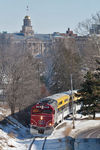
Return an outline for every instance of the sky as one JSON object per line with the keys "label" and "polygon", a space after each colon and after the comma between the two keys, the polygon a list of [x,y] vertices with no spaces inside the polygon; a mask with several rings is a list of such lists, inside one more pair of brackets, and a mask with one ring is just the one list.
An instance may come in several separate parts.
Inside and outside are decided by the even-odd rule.
{"label": "sky", "polygon": [[[100,0],[0,0],[0,32],[6,31],[9,33],[18,32],[22,29],[23,21],[25,15],[29,15],[31,18],[31,20],[34,32],[37,33],[49,33],[58,32],[65,33],[68,28],[69,28],[72,30],[73,30],[77,27],[78,23],[83,21],[86,19],[91,17],[91,15],[95,15],[96,13],[100,11]],[[27,13],[26,8],[28,4],[29,8],[29,10]]]}

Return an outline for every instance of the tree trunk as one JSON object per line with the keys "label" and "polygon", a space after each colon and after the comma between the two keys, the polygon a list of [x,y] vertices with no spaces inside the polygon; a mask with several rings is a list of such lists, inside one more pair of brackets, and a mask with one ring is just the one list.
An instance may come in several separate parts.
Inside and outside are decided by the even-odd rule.
{"label": "tree trunk", "polygon": [[95,119],[95,111],[93,111],[93,119]]}
{"label": "tree trunk", "polygon": [[10,109],[11,107],[11,114],[12,116],[15,112],[15,106],[13,105],[11,105]]}

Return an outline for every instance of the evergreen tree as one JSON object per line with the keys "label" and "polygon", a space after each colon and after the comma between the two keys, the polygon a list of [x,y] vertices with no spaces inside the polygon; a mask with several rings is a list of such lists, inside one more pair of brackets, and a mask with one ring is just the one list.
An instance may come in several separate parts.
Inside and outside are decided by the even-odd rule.
{"label": "evergreen tree", "polygon": [[[95,75],[94,73],[92,74],[91,72],[87,72],[87,73],[84,78],[85,78],[85,81],[83,82],[81,90],[80,89],[79,94],[78,96],[82,97],[80,98],[80,102],[82,102],[81,112],[87,114],[91,114],[93,115],[93,119],[95,118],[95,114],[100,108],[99,109],[100,94],[100,75],[96,73]],[[98,78],[95,77],[98,76]]]}

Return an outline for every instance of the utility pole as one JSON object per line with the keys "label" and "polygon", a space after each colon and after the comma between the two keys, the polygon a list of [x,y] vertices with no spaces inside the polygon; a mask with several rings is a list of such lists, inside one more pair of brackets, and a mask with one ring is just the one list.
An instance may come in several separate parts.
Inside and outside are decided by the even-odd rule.
{"label": "utility pole", "polygon": [[71,75],[71,91],[72,103],[72,107],[73,119],[73,129],[75,129],[75,125],[74,114],[74,108],[73,95],[73,86],[72,77],[72,73]]}

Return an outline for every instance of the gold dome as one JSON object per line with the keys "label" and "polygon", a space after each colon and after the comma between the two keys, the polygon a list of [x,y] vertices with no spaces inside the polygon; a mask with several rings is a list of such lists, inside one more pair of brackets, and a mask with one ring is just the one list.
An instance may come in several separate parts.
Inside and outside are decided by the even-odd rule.
{"label": "gold dome", "polygon": [[25,19],[30,19],[30,16],[25,16]]}

